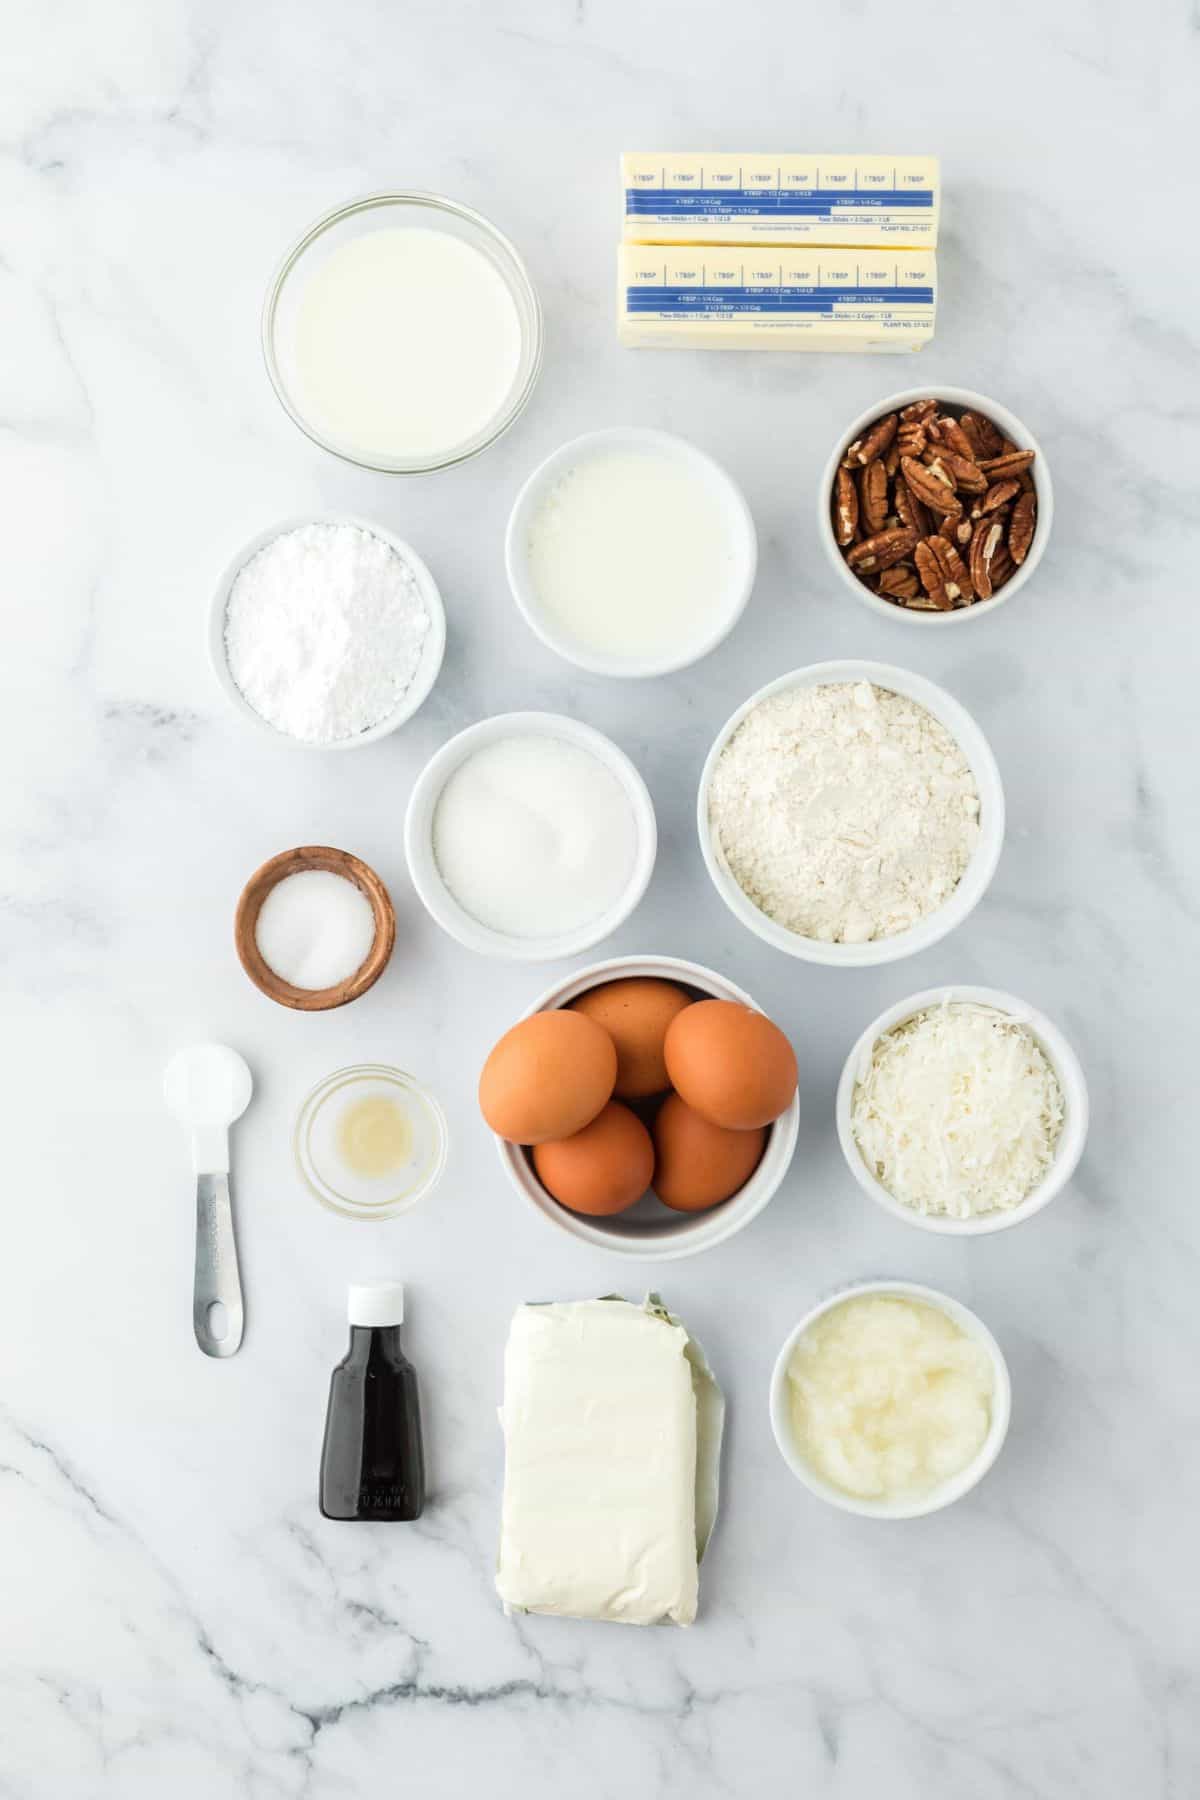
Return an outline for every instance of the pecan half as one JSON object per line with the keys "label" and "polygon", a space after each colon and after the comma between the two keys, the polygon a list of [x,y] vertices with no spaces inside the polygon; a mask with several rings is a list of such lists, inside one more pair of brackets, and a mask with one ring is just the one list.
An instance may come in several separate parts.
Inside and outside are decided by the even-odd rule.
{"label": "pecan half", "polygon": [[1008,505],[1020,490],[1015,479],[1003,479],[989,486],[981,503],[981,514],[986,515],[1002,510]]}
{"label": "pecan half", "polygon": [[948,478],[937,473],[936,467],[929,467],[908,457],[901,457],[901,470],[915,498],[939,514],[958,514],[961,510],[961,505]]}
{"label": "pecan half", "polygon": [[977,597],[981,600],[989,599],[993,592],[992,566],[997,550],[1002,543],[1004,535],[1003,520],[996,518],[981,520],[975,527],[969,551],[969,567],[971,578]]}
{"label": "pecan half", "polygon": [[879,577],[877,591],[886,598],[907,601],[916,599],[922,591],[912,565],[907,562],[901,562],[886,570]]}
{"label": "pecan half", "polygon": [[860,515],[863,526],[868,535],[874,535],[883,529],[887,513],[888,488],[886,471],[882,462],[876,458],[862,470],[859,480],[860,490]]}
{"label": "pecan half", "polygon": [[992,565],[992,575],[993,591],[998,590],[1015,572],[1015,567],[1006,543],[1002,541],[994,555]]}
{"label": "pecan half", "polygon": [[941,408],[941,401],[930,398],[913,402],[901,409],[899,417],[902,422],[920,421],[930,417],[939,412]]}
{"label": "pecan half", "polygon": [[975,599],[974,590],[968,567],[955,544],[940,538],[933,546],[934,553],[942,566],[946,581],[947,591],[957,603],[969,603]]}
{"label": "pecan half", "polygon": [[937,430],[937,441],[957,457],[973,463],[978,460],[975,448],[957,420],[950,416],[939,416],[935,422]]}
{"label": "pecan half", "polygon": [[933,608],[937,610],[953,610],[954,599],[948,594],[941,565],[932,546],[941,540],[929,538],[917,544],[914,555],[917,571],[923,588]]}
{"label": "pecan half", "polygon": [[925,451],[927,441],[924,426],[919,422],[901,423],[896,440],[896,447],[900,456],[906,455],[917,458]]}
{"label": "pecan half", "polygon": [[864,438],[851,445],[846,453],[846,459],[853,464],[865,466],[886,451],[896,434],[898,423],[896,414],[889,414],[875,423]]}
{"label": "pecan half", "polygon": [[857,574],[863,575],[881,572],[901,561],[912,552],[917,542],[916,533],[909,528],[902,527],[878,533],[851,548],[846,555],[847,564]]}
{"label": "pecan half", "polygon": [[982,414],[968,410],[961,415],[958,422],[963,433],[971,444],[976,459],[999,456],[1003,450],[1004,440],[994,424]]}
{"label": "pecan half", "polygon": [[969,516],[961,513],[957,515],[948,515],[943,518],[935,534],[945,540],[964,549],[969,545],[974,529],[974,523]]}
{"label": "pecan half", "polygon": [[845,468],[839,467],[835,479],[833,518],[836,541],[843,549],[854,543],[859,513],[858,493],[853,477]]}
{"label": "pecan half", "polygon": [[951,475],[958,490],[972,494],[983,494],[988,486],[988,480],[972,457],[964,457],[949,449],[940,449],[938,459],[946,472]]}
{"label": "pecan half", "polygon": [[993,478],[1016,476],[1028,469],[1034,460],[1034,452],[1030,450],[1014,450],[981,461],[979,465],[984,472]]}
{"label": "pecan half", "polygon": [[894,440],[882,458],[882,463],[889,481],[894,477],[899,467],[900,453],[897,440]]}
{"label": "pecan half", "polygon": [[1017,500],[1010,518],[1008,536],[1008,549],[1014,563],[1018,568],[1024,563],[1032,541],[1036,523],[1036,493],[1024,491]]}
{"label": "pecan half", "polygon": [[933,536],[917,545],[914,555],[918,572],[925,591],[941,610],[968,604],[974,599],[974,590],[968,570],[955,547],[941,536]]}
{"label": "pecan half", "polygon": [[894,503],[897,514],[903,524],[914,529],[919,537],[927,536],[932,528],[929,513],[913,493],[902,474],[896,481],[894,489]]}

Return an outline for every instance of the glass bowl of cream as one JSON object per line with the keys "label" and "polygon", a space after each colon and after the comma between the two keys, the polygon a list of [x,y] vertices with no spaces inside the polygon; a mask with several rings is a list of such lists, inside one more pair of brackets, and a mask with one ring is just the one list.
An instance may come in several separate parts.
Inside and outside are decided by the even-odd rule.
{"label": "glass bowl of cream", "polygon": [[367,1220],[387,1219],[410,1209],[433,1190],[444,1171],[448,1149],[448,1132],[444,1113],[433,1093],[405,1071],[380,1064],[364,1064],[339,1069],[317,1084],[302,1104],[293,1133],[294,1158],[303,1180],[320,1203],[342,1216]]}
{"label": "glass bowl of cream", "polygon": [[413,190],[374,194],[350,202],[316,221],[288,252],[271,284],[263,310],[262,341],[268,374],[282,405],[302,431],[325,449],[357,465],[388,473],[422,473],[459,463],[495,442],[525,407],[539,372],[543,340],[541,307],[521,257],[508,239],[474,209],[437,195]]}
{"label": "glass bowl of cream", "polygon": [[787,1337],[776,1361],[770,1385],[770,1418],[777,1445],[794,1475],[816,1496],[840,1509],[865,1517],[892,1520],[920,1517],[943,1509],[970,1491],[994,1464],[1008,1433],[1012,1390],[1005,1358],[994,1336],[975,1314],[953,1298],[920,1284],[880,1280],[840,1290],[811,1309]]}

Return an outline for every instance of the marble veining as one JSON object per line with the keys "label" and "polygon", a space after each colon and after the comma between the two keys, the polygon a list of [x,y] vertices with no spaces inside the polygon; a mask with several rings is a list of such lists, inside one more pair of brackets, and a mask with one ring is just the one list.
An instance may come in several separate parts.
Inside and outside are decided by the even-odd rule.
{"label": "marble veining", "polygon": [[[1200,1487],[1194,1373],[1200,1348],[1189,980],[1197,893],[1195,235],[1189,224],[1198,27],[1193,8],[1079,0],[928,20],[874,0],[816,8],[567,0],[234,7],[228,0],[66,1],[9,11],[0,68],[0,429],[4,803],[0,813],[0,1072],[6,1147],[0,1363],[0,1798],[13,1800],[307,1800],[808,1795],[840,1800],[1190,1800],[1200,1789],[1200,1629],[1193,1597]],[[400,823],[412,779],[446,736],[483,715],[525,706],[575,713],[613,735],[644,770],[660,817],[660,861],[644,904],[602,952],[668,952],[711,964],[769,1003],[797,1045],[803,1078],[801,1143],[788,1185],[747,1232],[710,1254],[648,1273],[557,1237],[509,1192],[474,1110],[474,1079],[487,1045],[557,972],[486,964],[455,947],[423,915],[405,874]],[[858,973],[790,965],[739,927],[708,887],[693,830],[694,783],[715,730],[752,689],[793,665],[847,654],[911,665],[958,694],[989,735],[1005,781],[1010,829],[993,889],[963,928],[910,963]],[[517,1301],[643,1288],[651,1279],[702,1340],[730,1400],[722,1514],[703,1570],[701,1619],[686,1633],[504,1618],[495,1597],[501,1343]],[[622,147],[937,150],[947,185],[937,340],[919,359],[621,353],[612,321],[618,154]],[[546,367],[527,414],[485,457],[432,478],[390,481],[324,457],[283,416],[260,364],[258,308],[278,256],[306,223],[350,195],[392,185],[432,187],[480,207],[522,247],[547,311]],[[965,1245],[923,1235],[873,1209],[844,1172],[833,1133],[833,1087],[848,1045],[884,1005],[939,981],[985,982],[1028,997],[1062,1024],[1085,1062],[1095,1113],[1090,1147],[1072,1188],[1027,1227]],[[761,535],[757,592],[731,639],[697,667],[653,684],[609,682],[568,669],[527,632],[507,595],[501,550],[509,505],[529,469],[566,437],[618,422],[677,430],[720,458],[744,487]],[[1000,1463],[970,1500],[937,1518],[885,1527],[830,1513],[796,1486],[770,1441],[765,1389],[778,1343],[817,1294],[870,1273],[930,1281],[980,1310],[1012,1366],[1014,1425]],[[912,382],[973,386],[1028,420],[1054,469],[1054,540],[1028,592],[979,626],[925,636],[854,606],[821,561],[813,493],[832,439],[868,404]],[[449,646],[437,689],[402,734],[348,758],[278,750],[232,714],[206,667],[210,587],[238,547],[272,520],[327,509],[373,517],[418,547],[444,591]],[[316,840],[356,850],[383,873],[398,906],[398,951],[379,986],[346,1012],[302,1018],[276,1010],[246,982],[231,951],[232,907],[244,878],[273,851]],[[314,1496],[327,1379],[342,1350],[345,1282],[374,1275],[405,1279],[427,1412],[431,1507],[415,1528],[328,1525]],[[297,1184],[287,1139],[299,1099],[330,1068],[368,1058],[411,1066],[445,1101],[454,1149],[443,1189],[410,1217],[372,1228],[321,1213]],[[248,1331],[238,1358],[210,1364],[190,1338],[192,1202],[183,1141],[158,1100],[162,1064],[179,1043],[212,1035],[240,1048],[258,1084],[234,1148]]]}

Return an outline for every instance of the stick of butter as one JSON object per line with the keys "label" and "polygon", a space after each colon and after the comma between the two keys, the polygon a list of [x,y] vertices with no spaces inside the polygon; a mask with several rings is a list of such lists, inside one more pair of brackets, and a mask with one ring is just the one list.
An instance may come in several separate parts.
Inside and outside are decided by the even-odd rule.
{"label": "stick of butter", "polygon": [[786,246],[935,248],[940,208],[940,173],[937,159],[931,156],[721,155],[710,153],[658,154],[623,154],[624,241],[630,243],[776,244]]}
{"label": "stick of butter", "polygon": [[691,1624],[697,1611],[698,1565],[715,1517],[723,1401],[697,1344],[652,1294],[641,1307],[615,1297],[583,1302],[523,1305],[514,1314],[506,1349],[502,1417],[506,1454],[501,1536],[496,1585],[506,1609],[636,1624]]}
{"label": "stick of butter", "polygon": [[617,313],[619,341],[628,348],[713,348],[875,352],[908,351],[921,349],[933,337],[936,307],[936,259],[930,252],[812,250],[695,246],[687,248],[622,245],[619,249]]}

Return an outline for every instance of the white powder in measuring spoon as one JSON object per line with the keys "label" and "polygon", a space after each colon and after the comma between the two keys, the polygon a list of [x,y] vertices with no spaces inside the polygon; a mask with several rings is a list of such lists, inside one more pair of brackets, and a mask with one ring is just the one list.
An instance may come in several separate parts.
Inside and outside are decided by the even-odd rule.
{"label": "white powder in measuring spoon", "polygon": [[353,882],[331,871],[311,868],[285,877],[270,890],[260,908],[254,934],[260,955],[277,977],[297,988],[313,991],[334,987],[351,978],[364,963],[374,943],[376,928],[373,910],[366,896]]}
{"label": "white powder in measuring spoon", "polygon": [[329,744],[358,735],[381,723],[399,706],[417,671],[431,622],[414,569],[386,541],[363,528],[341,523],[313,523],[279,535],[248,560],[231,585],[225,620],[225,649],[230,675],[252,709],[282,733],[310,744]]}
{"label": "white powder in measuring spoon", "polygon": [[591,752],[571,742],[542,735],[515,736],[481,747],[452,773],[439,798],[433,820],[433,853],[444,883],[464,910],[485,927],[516,938],[554,937],[580,928],[612,908],[629,886],[637,857],[638,831],[630,800],[616,776]]}

